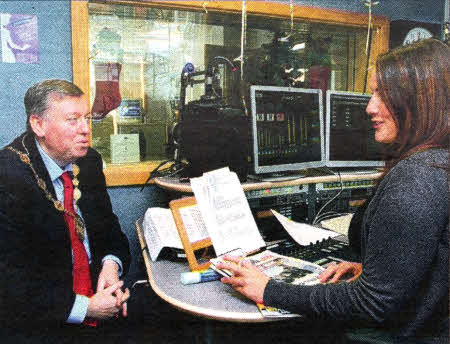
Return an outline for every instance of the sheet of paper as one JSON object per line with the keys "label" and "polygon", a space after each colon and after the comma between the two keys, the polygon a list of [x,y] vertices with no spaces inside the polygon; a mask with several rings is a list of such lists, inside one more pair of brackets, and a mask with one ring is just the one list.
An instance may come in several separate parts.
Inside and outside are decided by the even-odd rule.
{"label": "sheet of paper", "polygon": [[165,247],[183,249],[183,247],[170,209],[160,208],[154,207],[147,210],[144,217],[143,226],[144,235],[152,261],[156,261],[157,258],[161,251]]}
{"label": "sheet of paper", "polygon": [[326,220],[321,221],[320,223],[322,227],[344,235],[348,235],[348,231],[353,214],[349,214],[333,218]]}
{"label": "sheet of paper", "polygon": [[182,219],[186,232],[190,242],[194,242],[202,240],[208,238],[209,236],[208,232],[199,209],[197,205],[189,206],[180,208],[180,215]]}
{"label": "sheet of paper", "polygon": [[240,248],[246,253],[254,251],[266,245],[260,234],[252,214],[243,190],[237,176],[234,172],[230,172],[228,168],[224,168],[213,171],[204,173],[202,177],[195,178],[191,178],[191,185],[201,213],[210,237],[217,255],[221,255],[227,252]]}
{"label": "sheet of paper", "polygon": [[291,220],[272,209],[271,211],[291,237],[300,245],[306,246],[317,241],[334,237],[341,234],[331,231],[322,229],[308,224],[296,222]]}

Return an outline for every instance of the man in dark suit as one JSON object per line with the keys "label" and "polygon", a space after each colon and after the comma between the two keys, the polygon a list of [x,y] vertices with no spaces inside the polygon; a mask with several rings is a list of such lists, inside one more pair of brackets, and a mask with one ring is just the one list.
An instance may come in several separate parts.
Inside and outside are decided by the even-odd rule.
{"label": "man in dark suit", "polygon": [[53,333],[82,333],[101,329],[103,320],[126,316],[127,311],[126,302],[129,296],[128,289],[122,290],[123,283],[120,279],[128,270],[130,259],[128,242],[112,209],[102,169],[101,156],[89,146],[90,134],[90,111],[87,98],[78,87],[64,80],[47,80],[29,87],[24,99],[27,116],[27,131],[0,151],[0,327],[8,329],[10,336],[25,331],[34,344],[34,338],[45,337],[46,331],[51,331],[47,338],[54,338]]}

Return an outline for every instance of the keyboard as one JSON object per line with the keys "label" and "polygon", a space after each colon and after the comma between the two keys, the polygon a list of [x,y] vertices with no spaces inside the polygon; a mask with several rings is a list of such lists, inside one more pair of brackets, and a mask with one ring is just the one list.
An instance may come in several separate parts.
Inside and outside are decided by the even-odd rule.
{"label": "keyboard", "polygon": [[357,261],[357,257],[351,250],[347,242],[331,238],[306,246],[299,246],[296,242],[289,240],[285,240],[269,246],[266,248],[276,253],[283,255],[308,261],[323,266],[332,262],[351,261]]}

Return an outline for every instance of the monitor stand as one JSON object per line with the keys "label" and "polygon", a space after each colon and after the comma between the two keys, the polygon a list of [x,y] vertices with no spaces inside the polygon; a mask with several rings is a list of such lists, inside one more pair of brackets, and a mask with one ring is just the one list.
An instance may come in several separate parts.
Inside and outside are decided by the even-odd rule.
{"label": "monitor stand", "polygon": [[252,175],[248,175],[248,179],[264,182],[275,182],[288,181],[303,178],[305,177],[305,175],[297,173],[296,171],[295,173],[289,172],[284,173],[282,172],[277,172],[275,173],[264,174]]}

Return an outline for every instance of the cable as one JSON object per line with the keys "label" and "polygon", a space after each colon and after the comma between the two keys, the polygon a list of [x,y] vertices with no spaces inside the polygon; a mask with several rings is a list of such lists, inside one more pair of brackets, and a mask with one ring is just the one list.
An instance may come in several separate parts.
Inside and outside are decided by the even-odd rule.
{"label": "cable", "polygon": [[316,221],[316,223],[319,223],[325,220],[342,216],[345,216],[350,214],[352,213],[347,213],[331,212],[327,212],[329,213],[322,214]]}
{"label": "cable", "polygon": [[[236,71],[237,68],[234,65],[229,59],[223,56],[216,56],[213,58],[213,62],[216,62],[216,60],[221,60],[229,64],[233,72]],[[208,68],[208,70],[211,66],[211,70],[209,71],[213,71],[212,70],[211,64]]]}
{"label": "cable", "polygon": [[132,284],[131,289],[134,289],[137,285],[142,284],[144,284],[148,286],[150,284],[148,280],[137,280]]}
{"label": "cable", "polygon": [[315,219],[316,223],[320,223],[321,221],[325,219],[330,218],[341,215],[342,214],[334,211],[330,211],[325,213],[324,213],[319,216],[315,216],[317,217]]}
{"label": "cable", "polygon": [[317,221],[319,217],[319,216],[323,210],[324,209],[333,201],[338,197],[340,196],[340,195],[343,191],[343,185],[341,176],[339,170],[336,175],[336,173],[330,169],[328,170],[333,174],[338,176],[339,178],[340,188],[339,192],[324,204],[317,213],[313,221],[312,222],[313,225],[315,225],[319,222]]}
{"label": "cable", "polygon": [[[230,66],[232,72],[235,72],[237,69],[231,61],[227,58],[223,56],[215,56],[212,60],[207,69],[205,77],[210,76],[212,77],[214,73],[214,67],[222,61],[223,62],[224,62]],[[216,98],[221,98],[222,96],[223,95],[219,95],[215,89],[213,84],[211,84],[211,88]]]}
{"label": "cable", "polygon": [[[184,163],[170,159],[171,160],[166,160],[160,163],[155,169],[150,172],[149,176],[145,182],[142,186],[140,191],[142,192],[144,188],[149,182],[151,180],[158,177],[171,177],[179,173],[184,170],[186,166]],[[167,168],[165,169],[160,170],[162,166],[170,162],[173,162],[173,164]],[[169,171],[168,173],[166,172]]]}

